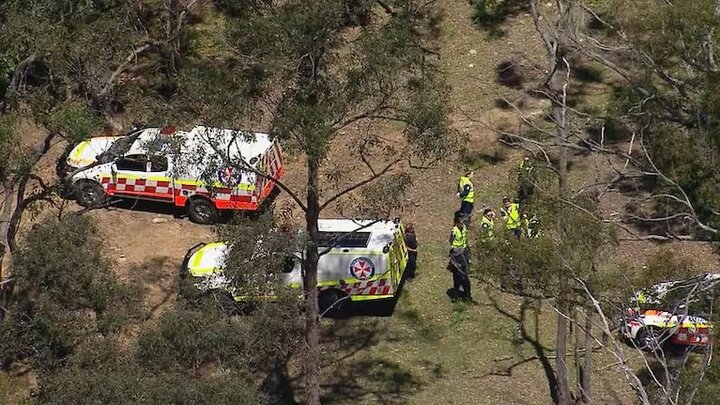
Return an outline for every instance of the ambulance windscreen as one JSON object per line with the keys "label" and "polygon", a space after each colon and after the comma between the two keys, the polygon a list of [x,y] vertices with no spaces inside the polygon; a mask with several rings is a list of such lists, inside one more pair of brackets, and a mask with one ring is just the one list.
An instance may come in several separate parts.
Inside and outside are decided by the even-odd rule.
{"label": "ambulance windscreen", "polygon": [[319,234],[320,239],[319,243],[320,247],[331,247],[329,246],[344,248],[363,248],[367,247],[371,234],[370,232],[321,232]]}

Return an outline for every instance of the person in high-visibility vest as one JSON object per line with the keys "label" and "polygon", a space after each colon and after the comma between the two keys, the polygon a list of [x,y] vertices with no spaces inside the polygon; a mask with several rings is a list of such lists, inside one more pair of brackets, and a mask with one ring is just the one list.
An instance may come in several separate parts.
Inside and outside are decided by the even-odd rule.
{"label": "person in high-visibility vest", "polygon": [[506,226],[507,230],[511,232],[515,237],[519,239],[522,233],[521,224],[520,209],[518,204],[510,201],[510,200],[506,195],[503,199],[503,207],[501,210],[501,214],[502,218],[506,221]]}
{"label": "person in high-visibility vest", "polygon": [[490,208],[486,208],[483,212],[480,222],[480,240],[484,242],[486,241],[495,240],[495,225],[494,218],[495,220],[495,215],[494,211]]}
{"label": "person in high-visibility vest", "polygon": [[459,211],[468,221],[473,211],[475,189],[472,180],[474,173],[472,170],[467,170],[460,178],[458,184],[458,190],[456,194],[461,200],[461,205]]}
{"label": "person in high-visibility vest", "polygon": [[535,181],[534,170],[534,165],[529,156],[525,156],[523,160],[520,163],[518,169],[518,198],[521,203],[527,203],[534,193],[534,185]]}
{"label": "person in high-visibility vest", "polygon": [[449,239],[450,248],[448,270],[452,273],[453,279],[453,289],[456,293],[456,297],[466,300],[472,300],[471,293],[471,287],[469,277],[469,251],[467,241],[467,228],[463,214],[458,211],[455,214],[453,227]]}

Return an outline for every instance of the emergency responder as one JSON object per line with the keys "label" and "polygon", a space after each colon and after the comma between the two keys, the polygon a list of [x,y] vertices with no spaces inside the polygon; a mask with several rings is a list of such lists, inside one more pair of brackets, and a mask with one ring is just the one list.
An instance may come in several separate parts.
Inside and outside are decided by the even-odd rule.
{"label": "emergency responder", "polygon": [[518,204],[510,201],[509,197],[505,196],[503,198],[503,207],[501,210],[501,214],[502,218],[506,221],[506,229],[514,236],[519,239],[522,233],[520,212]]}
{"label": "emergency responder", "polygon": [[469,220],[472,213],[474,201],[474,196],[475,192],[472,180],[474,173],[472,170],[466,170],[463,176],[460,177],[458,184],[458,190],[456,195],[461,199],[461,204],[459,212],[464,216],[466,221]]}
{"label": "emergency responder", "polygon": [[534,185],[535,181],[534,172],[534,166],[529,156],[525,156],[518,166],[518,200],[525,205],[534,193]]}
{"label": "emergency responder", "polygon": [[462,213],[458,211],[454,217],[454,226],[449,238],[450,248],[448,269],[450,270],[453,276],[453,288],[457,297],[466,300],[472,300],[469,276],[469,251],[467,243],[467,228]]}
{"label": "emergency responder", "polygon": [[418,246],[417,239],[415,233],[413,224],[409,223],[405,226],[405,233],[404,237],[406,246],[408,251],[408,261],[406,265],[406,273],[408,278],[414,278],[416,275],[417,260]]}
{"label": "emergency responder", "polygon": [[495,222],[494,224],[495,215],[494,211],[490,208],[485,208],[483,212],[480,223],[480,240],[484,242],[486,241],[490,241],[495,239],[495,230],[494,232]]}

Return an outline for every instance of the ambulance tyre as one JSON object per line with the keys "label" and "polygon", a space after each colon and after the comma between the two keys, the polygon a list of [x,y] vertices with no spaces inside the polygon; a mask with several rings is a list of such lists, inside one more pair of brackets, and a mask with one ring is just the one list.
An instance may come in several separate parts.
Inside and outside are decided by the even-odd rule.
{"label": "ambulance tyre", "polygon": [[642,350],[648,352],[655,352],[661,349],[663,345],[664,337],[662,331],[657,329],[648,327],[640,329],[637,333],[636,338],[637,347]]}
{"label": "ambulance tyre", "polygon": [[218,219],[218,211],[212,202],[202,197],[194,198],[189,201],[187,207],[188,214],[191,220],[196,223],[206,225],[215,223]]}
{"label": "ambulance tyre", "polygon": [[82,181],[84,182],[77,183],[75,187],[75,197],[79,205],[88,208],[98,207],[104,205],[108,199],[101,185],[93,181]]}
{"label": "ambulance tyre", "polygon": [[340,318],[348,315],[351,302],[348,296],[341,291],[335,288],[331,288],[320,292],[318,300],[319,300],[319,305],[320,313],[324,313],[331,317]]}

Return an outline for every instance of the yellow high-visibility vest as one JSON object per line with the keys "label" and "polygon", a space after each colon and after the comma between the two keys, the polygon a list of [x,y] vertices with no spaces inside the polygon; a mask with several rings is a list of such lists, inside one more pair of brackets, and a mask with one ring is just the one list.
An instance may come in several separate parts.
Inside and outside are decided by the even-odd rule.
{"label": "yellow high-visibility vest", "polygon": [[507,223],[507,229],[512,230],[519,228],[521,225],[519,207],[518,203],[511,203],[508,210],[504,209],[502,210],[506,213],[507,219],[506,217]]}
{"label": "yellow high-visibility vest", "polygon": [[[494,221],[485,216],[482,216],[481,220],[481,240],[492,240],[495,238],[494,227]],[[485,230],[482,225],[487,224],[487,229]]]}
{"label": "yellow high-visibility vest", "polygon": [[463,226],[462,229],[457,226],[452,228],[453,240],[451,246],[454,248],[467,248],[467,227]]}
{"label": "yellow high-visibility vest", "polygon": [[467,195],[463,198],[463,201],[470,203],[474,203],[474,186],[472,182],[469,178],[465,176],[461,176],[459,180],[459,182],[458,189],[459,187],[459,192],[462,192],[465,186],[468,185],[470,186],[470,190]]}

